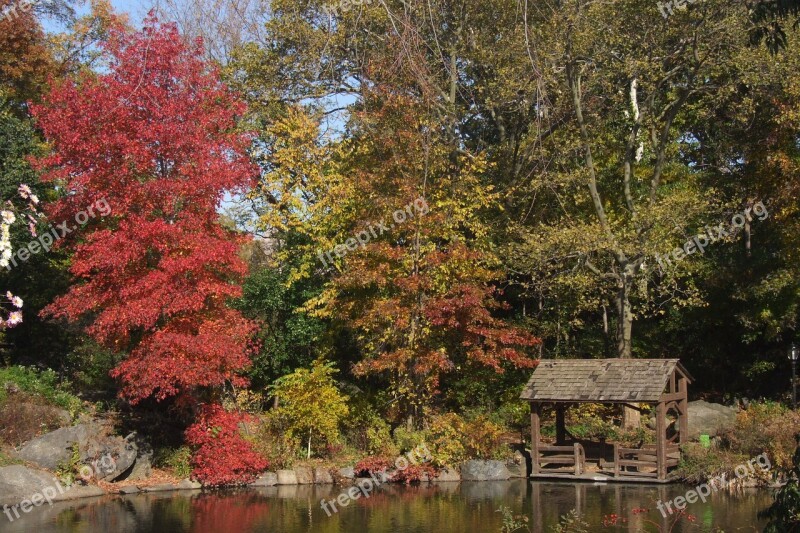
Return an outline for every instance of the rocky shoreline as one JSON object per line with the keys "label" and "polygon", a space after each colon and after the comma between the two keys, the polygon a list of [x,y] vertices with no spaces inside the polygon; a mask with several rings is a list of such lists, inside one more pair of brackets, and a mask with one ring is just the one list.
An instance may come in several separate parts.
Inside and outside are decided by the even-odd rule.
{"label": "rocky shoreline", "polygon": [[[15,452],[15,458],[22,463],[0,468],[0,505],[18,507],[24,512],[47,503],[116,494],[123,495],[180,490],[199,490],[203,488],[200,483],[190,479],[172,480],[160,478],[154,474],[151,464],[153,451],[134,434],[125,437],[115,436],[108,427],[94,421],[59,429],[30,441]],[[443,468],[433,479],[423,473],[422,483],[458,483],[462,481],[499,481],[526,477],[529,473],[529,460],[518,450],[509,461],[487,460],[469,460],[454,468]],[[264,472],[249,486],[254,488],[299,485],[330,485],[351,486],[363,480],[355,476],[354,467],[328,468],[317,466],[298,466],[294,468]],[[83,480],[68,485],[53,473],[70,463],[91,475],[81,476]],[[391,477],[392,469],[385,473]]]}

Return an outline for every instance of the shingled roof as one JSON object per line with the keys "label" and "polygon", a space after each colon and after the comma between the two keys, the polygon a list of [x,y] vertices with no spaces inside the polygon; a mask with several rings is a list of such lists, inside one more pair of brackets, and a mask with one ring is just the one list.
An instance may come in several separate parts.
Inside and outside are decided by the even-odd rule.
{"label": "shingled roof", "polygon": [[618,359],[582,359],[542,360],[533,373],[526,387],[521,395],[521,399],[532,401],[623,402],[656,402],[665,390],[672,373],[677,369],[691,381],[690,376],[678,359]]}

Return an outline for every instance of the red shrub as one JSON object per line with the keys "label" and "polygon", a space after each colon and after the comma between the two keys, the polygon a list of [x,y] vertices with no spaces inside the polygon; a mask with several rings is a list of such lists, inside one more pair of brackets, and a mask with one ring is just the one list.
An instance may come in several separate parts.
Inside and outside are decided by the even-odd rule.
{"label": "red shrub", "polygon": [[380,457],[370,456],[372,457],[367,457],[358,462],[354,467],[354,472],[357,477],[368,477],[372,474],[377,474],[385,471],[394,464],[390,460]]}
{"label": "red shrub", "polygon": [[[431,464],[420,464],[418,465],[410,465],[404,469],[398,469],[392,476],[391,481],[401,483],[408,485],[426,480],[430,480],[436,476],[438,472]],[[425,476],[427,473],[427,479]]]}
{"label": "red shrub", "polygon": [[213,486],[246,484],[253,481],[259,473],[267,469],[268,461],[253,450],[252,444],[243,439],[239,431],[239,424],[248,419],[248,415],[226,412],[218,403],[203,407],[195,423],[186,430],[186,441],[195,450],[191,461],[194,476],[204,485]]}

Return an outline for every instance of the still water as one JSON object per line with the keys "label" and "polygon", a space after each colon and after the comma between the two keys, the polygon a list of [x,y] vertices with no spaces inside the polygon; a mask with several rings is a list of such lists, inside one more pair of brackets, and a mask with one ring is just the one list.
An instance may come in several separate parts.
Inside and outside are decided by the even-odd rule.
{"label": "still water", "polygon": [[[287,486],[220,492],[181,491],[79,500],[35,508],[12,523],[0,514],[0,532],[162,533],[278,532],[283,533],[317,532],[328,533],[458,533],[473,532],[499,533],[502,521],[497,509],[502,505],[530,519],[528,525],[532,533],[548,533],[561,515],[577,508],[590,531],[678,531],[762,531],[756,513],[770,502],[770,491],[753,489],[740,494],[716,493],[705,503],[690,504],[687,509],[694,520],[682,519],[673,527],[672,520],[663,520],[655,507],[656,500],[666,501],[685,493],[690,487],[679,485],[657,486],[647,485],[533,482],[524,479],[505,482],[461,483],[414,487],[384,486],[367,499],[358,499],[330,517],[320,507],[320,498],[333,499],[342,491],[339,487]],[[615,526],[603,526],[612,513],[628,520]],[[632,512],[638,508],[649,508],[650,512]]]}

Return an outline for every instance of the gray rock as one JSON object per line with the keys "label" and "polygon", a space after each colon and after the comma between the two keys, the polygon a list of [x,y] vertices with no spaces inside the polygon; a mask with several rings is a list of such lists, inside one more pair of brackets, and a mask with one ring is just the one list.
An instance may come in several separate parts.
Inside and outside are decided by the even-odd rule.
{"label": "gray rock", "polygon": [[313,472],[314,476],[314,484],[333,484],[333,479],[331,474],[329,470],[325,468],[316,467]]}
{"label": "gray rock", "polygon": [[505,480],[510,479],[511,474],[503,462],[495,460],[471,460],[463,463],[460,467],[461,477],[463,481],[482,481]]}
{"label": "gray rock", "polygon": [[524,478],[528,476],[526,460],[525,456],[519,451],[514,452],[513,457],[506,461],[506,466],[512,478]]}
{"label": "gray rock", "polygon": [[118,493],[123,495],[136,494],[140,492],[142,490],[135,486],[126,486],[118,489]]}
{"label": "gray rock", "polygon": [[56,470],[59,464],[67,463],[71,459],[73,452],[73,444],[77,443],[79,447],[85,447],[90,434],[95,430],[86,424],[73,426],[59,429],[32,440],[25,444],[18,452],[18,456],[23,460],[51,470]]}
{"label": "gray rock", "polygon": [[343,468],[340,468],[338,472],[341,477],[347,479],[351,479],[351,480],[355,478],[354,468],[352,467],[347,467]]}
{"label": "gray rock", "polygon": [[138,448],[134,441],[135,435],[124,438],[117,436],[108,436],[100,432],[89,436],[87,443],[81,450],[81,458],[83,462],[90,465],[94,471],[94,476],[98,479],[111,481],[121,477],[129,471],[136,461],[138,454]]}
{"label": "gray rock", "polygon": [[152,473],[152,467],[154,455],[153,449],[149,442],[137,435],[133,437],[133,441],[137,448],[137,456],[131,471],[123,478],[127,480],[137,481],[149,478]]}
{"label": "gray rock", "polygon": [[461,476],[457,470],[448,468],[444,468],[439,471],[437,476],[430,481],[438,483],[443,482],[461,482]]}
{"label": "gray rock", "polygon": [[251,485],[255,487],[267,487],[277,485],[278,481],[277,473],[272,472],[266,472],[257,478]]}
{"label": "gray rock", "polygon": [[0,505],[15,505],[26,500],[31,501],[35,498],[39,500],[48,498],[52,501],[60,501],[106,494],[103,490],[93,485],[84,486],[76,484],[69,486],[64,485],[50,473],[32,469],[21,465],[14,465],[0,468]]}
{"label": "gray rock", "polygon": [[141,488],[142,492],[159,492],[164,491],[187,490],[193,490],[202,488],[201,484],[195,481],[186,479],[176,483],[171,483],[155,485]]}
{"label": "gray rock", "polygon": [[297,467],[294,469],[298,485],[299,484],[305,485],[308,484],[314,484],[314,477],[313,470],[308,467]]}
{"label": "gray rock", "polygon": [[294,470],[277,470],[277,485],[294,485],[298,484],[297,476]]}
{"label": "gray rock", "polygon": [[184,479],[176,485],[177,489],[184,490],[194,490],[201,489],[202,487],[201,483],[193,480],[188,479]]}
{"label": "gray rock", "polygon": [[711,436],[715,436],[722,430],[732,427],[736,422],[737,409],[719,404],[711,403],[700,400],[688,403],[688,415],[689,439],[697,439],[700,434],[707,434]]}

